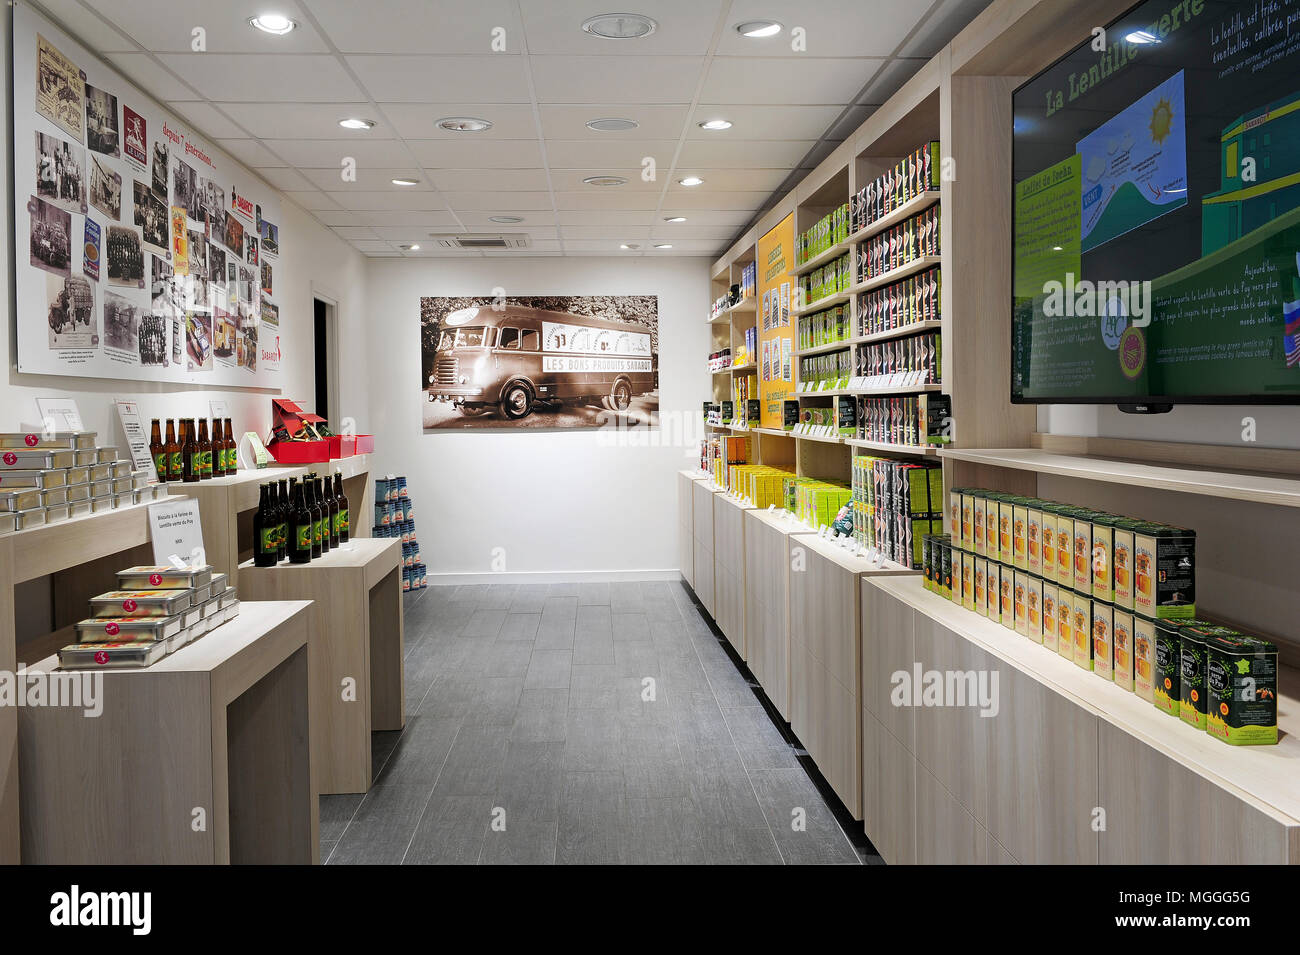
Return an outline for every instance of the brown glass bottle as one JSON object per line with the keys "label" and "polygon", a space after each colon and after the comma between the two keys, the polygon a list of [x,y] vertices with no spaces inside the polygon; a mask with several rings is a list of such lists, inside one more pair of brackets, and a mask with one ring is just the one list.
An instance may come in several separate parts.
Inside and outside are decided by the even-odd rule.
{"label": "brown glass bottle", "polygon": [[338,516],[339,536],[341,543],[348,543],[350,535],[350,525],[349,502],[344,492],[341,471],[336,471],[335,478],[335,498],[339,506]]}
{"label": "brown glass bottle", "polygon": [[330,503],[330,494],[318,475],[314,479],[316,498],[322,512],[322,553],[328,553],[330,549],[336,545],[333,539],[333,515]]}
{"label": "brown glass bottle", "polygon": [[180,445],[177,441],[174,420],[168,418],[166,428],[165,451],[167,459],[167,481],[181,481],[183,477],[183,465]]}
{"label": "brown glass bottle", "polygon": [[310,562],[313,554],[312,541],[313,529],[311,512],[306,505],[303,485],[296,485],[293,492],[290,527],[292,532],[288,544],[288,554],[290,562],[296,564],[304,564]]}
{"label": "brown glass bottle", "polygon": [[160,421],[159,419],[152,419],[150,443],[149,448],[159,482],[166,482],[168,467],[165,446],[162,439]]}
{"label": "brown glass bottle", "polygon": [[224,438],[227,458],[226,463],[226,473],[232,475],[236,473],[238,469],[237,444],[233,437],[232,418],[226,417],[224,424]]}
{"label": "brown glass bottle", "polygon": [[279,560],[283,561],[287,556],[288,552],[289,538],[293,517],[289,491],[289,483],[284,479],[279,480],[280,532]]}
{"label": "brown glass bottle", "polygon": [[220,419],[213,418],[212,423],[211,446],[209,457],[211,464],[211,477],[216,478],[225,476],[225,456],[224,441],[221,431]]}
{"label": "brown glass bottle", "polygon": [[323,483],[326,497],[329,504],[330,512],[329,526],[332,549],[337,549],[341,543],[339,523],[340,513],[340,504],[337,496],[335,484],[327,474],[323,479]]}
{"label": "brown glass bottle", "polygon": [[207,480],[212,478],[212,447],[208,432],[207,418],[198,419],[198,431],[197,444],[199,453],[200,469],[200,480]]}
{"label": "brown glass bottle", "polygon": [[194,419],[187,419],[182,423],[183,437],[182,442],[183,482],[188,483],[194,483],[201,480],[202,464],[194,427]]}
{"label": "brown glass bottle", "polygon": [[320,507],[316,497],[316,484],[308,475],[304,481],[306,499],[313,526],[311,554],[313,559],[321,557],[323,553],[322,542],[322,524],[323,520]]}

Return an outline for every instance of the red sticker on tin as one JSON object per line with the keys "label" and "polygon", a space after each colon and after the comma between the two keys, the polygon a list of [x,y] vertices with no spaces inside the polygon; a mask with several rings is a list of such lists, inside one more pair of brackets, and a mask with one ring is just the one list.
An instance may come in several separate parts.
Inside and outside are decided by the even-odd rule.
{"label": "red sticker on tin", "polygon": [[17,462],[17,458],[15,454],[11,452],[6,452],[3,456],[4,463],[8,466],[12,466]]}
{"label": "red sticker on tin", "polygon": [[105,625],[105,632],[111,636],[115,636],[120,632],[120,628],[118,624],[114,622],[110,622]]}
{"label": "red sticker on tin", "polygon": [[162,583],[163,579],[162,574],[154,573],[149,576],[149,581],[151,585],[157,587]]}
{"label": "red sticker on tin", "polygon": [[39,437],[35,434],[27,434],[25,437],[25,443],[30,448],[34,448],[39,442]]}
{"label": "red sticker on tin", "polygon": [[108,662],[109,657],[107,653],[101,650],[96,652],[94,655],[94,659],[97,664],[104,664]]}
{"label": "red sticker on tin", "polygon": [[137,602],[133,599],[129,598],[123,601],[123,609],[128,613],[134,612],[137,608]]}

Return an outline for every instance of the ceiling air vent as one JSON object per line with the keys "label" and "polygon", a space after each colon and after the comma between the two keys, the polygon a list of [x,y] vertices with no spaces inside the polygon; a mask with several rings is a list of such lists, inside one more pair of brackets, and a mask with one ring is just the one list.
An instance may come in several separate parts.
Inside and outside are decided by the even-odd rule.
{"label": "ceiling air vent", "polygon": [[528,236],[524,234],[430,234],[438,246],[443,248],[473,250],[503,250],[528,248],[529,243]]}

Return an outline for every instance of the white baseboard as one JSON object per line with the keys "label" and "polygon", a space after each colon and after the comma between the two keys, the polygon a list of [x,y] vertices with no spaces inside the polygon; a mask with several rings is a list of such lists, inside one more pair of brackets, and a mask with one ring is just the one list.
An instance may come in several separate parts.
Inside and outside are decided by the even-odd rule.
{"label": "white baseboard", "polygon": [[592,582],[663,581],[676,581],[682,579],[680,569],[658,569],[650,570],[530,572],[490,573],[465,573],[427,574],[428,586],[451,586],[467,584],[538,584]]}

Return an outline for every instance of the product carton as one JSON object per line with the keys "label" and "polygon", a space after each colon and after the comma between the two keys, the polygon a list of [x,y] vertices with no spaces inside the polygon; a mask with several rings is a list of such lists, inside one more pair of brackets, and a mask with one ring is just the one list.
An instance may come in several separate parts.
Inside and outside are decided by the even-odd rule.
{"label": "product carton", "polygon": [[1088,670],[1093,669],[1092,611],[1093,607],[1090,595],[1072,592],[1072,618],[1073,658],[1076,665]]}
{"label": "product carton", "polygon": [[1058,589],[1056,584],[1041,580],[1042,596],[1041,600],[1042,612],[1042,642],[1045,648],[1054,651],[1058,649],[1057,636],[1057,601]]}
{"label": "product carton", "polygon": [[1027,630],[1025,636],[1037,643],[1043,642],[1043,583],[1040,577],[1026,573],[1025,577],[1026,593],[1025,597],[1027,617]]}
{"label": "product carton", "polygon": [[1232,745],[1276,744],[1278,740],[1277,711],[1277,677],[1278,649],[1273,643],[1241,634],[1224,634],[1207,640],[1207,733]]}
{"label": "product carton", "polygon": [[1073,632],[1073,613],[1074,607],[1073,592],[1066,588],[1058,585],[1057,590],[1056,618],[1057,636],[1056,648],[1059,655],[1072,660],[1074,655]]}
{"label": "product carton", "polygon": [[1093,672],[1104,679],[1113,681],[1113,607],[1109,603],[1094,599],[1092,603],[1093,661]]}
{"label": "product carton", "polygon": [[1113,679],[1117,686],[1129,691],[1134,691],[1135,658],[1134,653],[1134,619],[1132,614],[1116,608],[1113,611],[1112,637],[1113,653]]}
{"label": "product carton", "polygon": [[1160,619],[1188,620],[1195,617],[1195,531],[1152,523],[1139,523],[1134,530],[1134,608],[1136,612]]}

